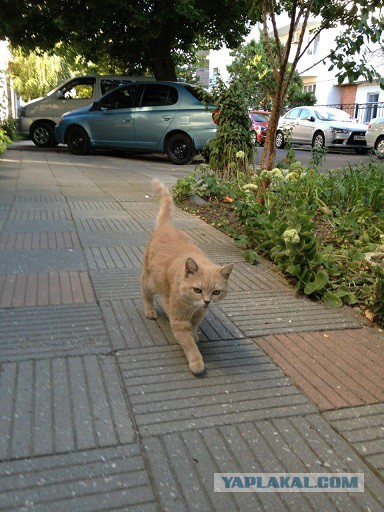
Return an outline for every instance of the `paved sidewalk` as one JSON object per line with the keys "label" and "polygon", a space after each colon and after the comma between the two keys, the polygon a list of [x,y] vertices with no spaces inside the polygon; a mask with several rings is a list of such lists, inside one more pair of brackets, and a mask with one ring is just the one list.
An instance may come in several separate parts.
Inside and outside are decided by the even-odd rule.
{"label": "paved sidewalk", "polygon": [[[71,156],[64,148],[43,151],[21,142],[9,149],[0,164],[0,511],[88,512],[121,511],[314,512],[353,511],[382,512],[384,504],[384,333],[363,326],[350,310],[333,310],[294,295],[291,287],[265,263],[249,267],[231,239],[179,209],[175,214],[175,225],[187,231],[201,248],[216,262],[235,262],[228,297],[202,322],[200,346],[208,369],[205,379],[192,376],[159,305],[157,322],[144,319],[140,294],[140,275],[143,250],[152,230],[158,206],[149,186],[154,175],[170,186],[194,166],[177,167],[158,157]],[[239,473],[273,472],[318,473],[365,473],[365,493],[213,493],[214,472]]]}

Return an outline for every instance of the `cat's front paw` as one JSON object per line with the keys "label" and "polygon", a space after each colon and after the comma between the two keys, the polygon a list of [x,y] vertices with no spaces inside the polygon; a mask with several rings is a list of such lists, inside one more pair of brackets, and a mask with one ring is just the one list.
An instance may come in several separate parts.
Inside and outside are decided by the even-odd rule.
{"label": "cat's front paw", "polygon": [[197,359],[193,361],[189,362],[189,367],[191,371],[194,375],[199,375],[203,373],[205,369],[205,366],[203,361],[202,358],[201,359]]}
{"label": "cat's front paw", "polygon": [[200,342],[199,341],[199,335],[197,333],[193,333],[193,336],[196,343]]}
{"label": "cat's front paw", "polygon": [[151,319],[157,319],[157,314],[155,310],[153,309],[149,310],[146,310],[145,313],[146,318]]}

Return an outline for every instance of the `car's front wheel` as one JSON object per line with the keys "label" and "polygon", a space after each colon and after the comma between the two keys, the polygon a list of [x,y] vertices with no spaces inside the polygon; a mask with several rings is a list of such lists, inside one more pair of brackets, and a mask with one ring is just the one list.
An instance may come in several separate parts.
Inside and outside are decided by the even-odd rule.
{"label": "car's front wheel", "polygon": [[71,153],[75,155],[85,155],[89,154],[90,150],[90,143],[89,138],[85,130],[80,127],[76,126],[69,129],[67,137],[67,141],[68,147]]}
{"label": "car's front wheel", "polygon": [[312,143],[312,147],[316,149],[321,149],[324,147],[325,143],[325,138],[323,133],[321,132],[316,132],[313,138]]}
{"label": "car's front wheel", "polygon": [[166,143],[165,151],[170,161],[175,164],[179,165],[183,165],[189,163],[193,159],[194,153],[194,148],[193,143],[189,136],[181,133],[180,134],[176,134],[170,137]]}
{"label": "car's front wheel", "polygon": [[37,147],[53,147],[57,144],[55,140],[54,131],[54,127],[46,122],[38,122],[32,126],[30,135],[33,142]]}
{"label": "car's front wheel", "polygon": [[275,141],[277,150],[278,149],[283,149],[285,146],[285,142],[283,132],[279,131],[277,131]]}
{"label": "car's front wheel", "polygon": [[384,153],[384,136],[380,136],[382,137],[378,137],[375,143],[375,150],[380,153]]}

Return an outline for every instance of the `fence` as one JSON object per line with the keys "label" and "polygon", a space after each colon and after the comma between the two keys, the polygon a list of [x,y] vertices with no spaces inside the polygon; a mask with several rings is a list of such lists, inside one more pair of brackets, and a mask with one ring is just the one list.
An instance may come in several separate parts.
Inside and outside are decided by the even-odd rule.
{"label": "fence", "polygon": [[340,109],[346,112],[361,123],[369,124],[370,120],[379,117],[384,117],[384,102],[372,102],[368,103],[333,104],[325,105],[315,105],[321,107],[330,107]]}

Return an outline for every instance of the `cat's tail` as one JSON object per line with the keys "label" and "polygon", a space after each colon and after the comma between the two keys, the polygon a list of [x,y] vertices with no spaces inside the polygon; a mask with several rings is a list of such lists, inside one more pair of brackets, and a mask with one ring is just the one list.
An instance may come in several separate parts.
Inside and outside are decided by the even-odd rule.
{"label": "cat's tail", "polygon": [[160,202],[160,210],[156,219],[156,225],[160,226],[167,223],[170,223],[172,217],[173,209],[173,200],[170,192],[166,186],[161,182],[157,179],[155,177],[152,181],[152,187],[154,191],[158,197]]}

